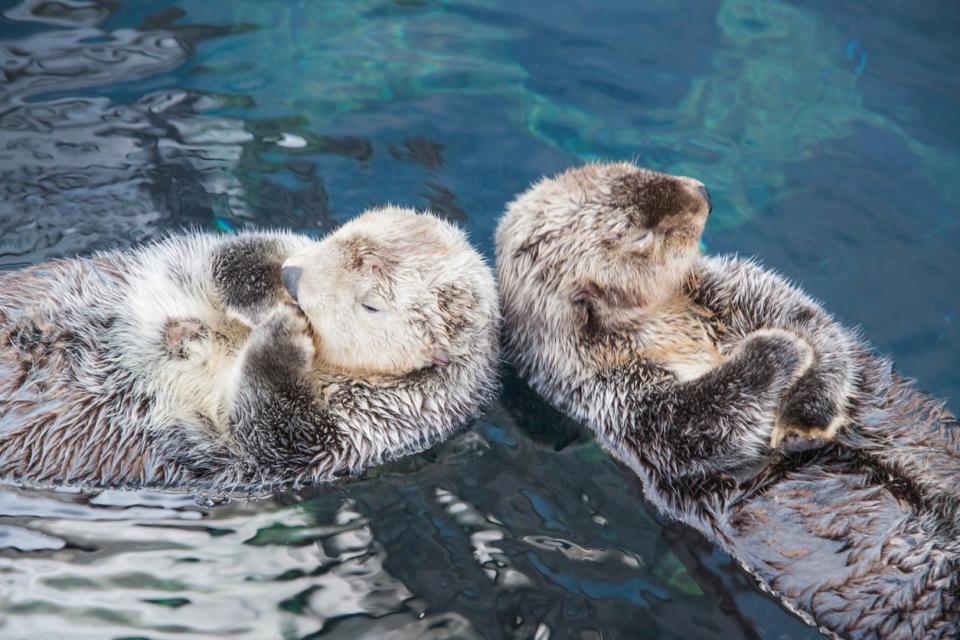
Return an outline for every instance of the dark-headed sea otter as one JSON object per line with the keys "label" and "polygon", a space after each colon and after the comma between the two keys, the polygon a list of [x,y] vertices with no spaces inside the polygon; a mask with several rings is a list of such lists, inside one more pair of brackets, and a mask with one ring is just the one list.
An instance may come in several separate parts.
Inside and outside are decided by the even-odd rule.
{"label": "dark-headed sea otter", "polygon": [[475,415],[496,386],[498,303],[493,274],[459,229],[432,216],[393,207],[364,213],[320,241],[285,233],[195,234],[176,236],[135,251],[102,253],[89,258],[51,262],[0,276],[0,476],[34,482],[256,490],[327,480],[433,445]]}
{"label": "dark-headed sea otter", "polygon": [[660,174],[622,163],[588,165],[539,182],[510,204],[497,232],[497,265],[509,357],[534,388],[566,412],[588,423],[601,443],[641,478],[646,496],[665,513],[695,527],[724,548],[792,611],[831,635],[861,638],[960,638],[960,426],[940,403],[921,393],[804,293],[752,262],[732,257],[702,257],[697,245],[711,206],[705,187],[696,180]]}

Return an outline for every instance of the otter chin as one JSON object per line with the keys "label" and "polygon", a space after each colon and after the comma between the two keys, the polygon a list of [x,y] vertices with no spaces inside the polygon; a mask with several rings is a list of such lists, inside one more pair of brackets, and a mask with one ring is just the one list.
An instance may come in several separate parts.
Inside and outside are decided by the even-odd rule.
{"label": "otter chin", "polygon": [[499,310],[494,274],[460,229],[434,216],[396,207],[368,211],[318,241],[291,233],[245,232],[230,236],[199,233],[177,235],[142,248],[44,264],[0,277],[0,474],[18,481],[101,486],[143,486],[250,491],[327,481],[427,447],[447,437],[477,413],[496,387]]}
{"label": "otter chin", "polygon": [[941,403],[917,390],[856,334],[838,323],[814,299],[755,262],[733,256],[701,256],[699,239],[712,207],[708,189],[696,179],[654,172],[625,162],[578,167],[538,182],[509,204],[496,232],[496,253],[507,356],[536,390],[557,407],[588,425],[604,448],[640,478],[644,495],[662,512],[700,531],[731,555],[789,610],[832,637],[957,638],[960,613],[960,425]]}

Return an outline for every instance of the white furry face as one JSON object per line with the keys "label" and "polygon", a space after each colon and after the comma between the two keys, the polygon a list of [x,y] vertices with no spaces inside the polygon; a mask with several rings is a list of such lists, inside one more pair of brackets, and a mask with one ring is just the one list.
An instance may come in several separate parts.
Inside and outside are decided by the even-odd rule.
{"label": "white furry face", "polygon": [[475,271],[491,280],[488,269],[458,230],[435,217],[395,208],[372,211],[352,220],[326,238],[289,257],[282,266],[299,268],[296,299],[311,325],[322,367],[355,375],[400,375],[430,366],[445,366],[457,355],[459,330],[493,320],[484,316],[477,301],[491,292],[475,289],[484,285],[466,272]]}
{"label": "white furry face", "polygon": [[[703,184],[693,179],[656,173],[625,163],[587,165],[539,182],[512,202],[497,231],[497,258],[505,301],[516,300],[526,308],[539,303],[540,309],[528,308],[524,313],[542,316],[545,310],[590,329],[615,329],[640,311],[652,307],[675,291],[698,252],[698,241],[711,207]],[[506,293],[509,286],[518,288],[515,295]]]}

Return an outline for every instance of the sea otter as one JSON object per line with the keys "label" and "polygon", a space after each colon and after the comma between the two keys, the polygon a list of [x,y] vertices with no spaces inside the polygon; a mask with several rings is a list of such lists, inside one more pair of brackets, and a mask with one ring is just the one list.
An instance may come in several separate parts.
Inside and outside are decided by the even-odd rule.
{"label": "sea otter", "polygon": [[458,228],[433,216],[391,207],[364,213],[319,241],[290,233],[248,232],[228,236],[199,233],[178,235],[133,251],[100,253],[88,258],[56,261],[0,276],[0,475],[18,480],[103,486],[122,485],[248,490],[329,480],[432,445],[474,416],[496,387],[498,300],[492,271]]}
{"label": "sea otter", "polygon": [[698,529],[732,555],[790,610],[832,636],[874,638],[958,638],[960,627],[960,426],[940,403],[922,393],[800,290],[750,260],[700,255],[699,239],[712,204],[705,186],[694,179],[656,173],[625,163],[587,165],[539,182],[510,203],[496,233],[496,257],[508,356],[531,385],[559,408],[588,424],[601,444],[640,476],[646,497],[664,513]]}

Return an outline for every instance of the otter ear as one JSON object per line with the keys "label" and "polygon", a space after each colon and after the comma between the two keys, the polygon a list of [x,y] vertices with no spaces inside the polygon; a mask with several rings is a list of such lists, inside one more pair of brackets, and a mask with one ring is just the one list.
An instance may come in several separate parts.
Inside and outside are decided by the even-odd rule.
{"label": "otter ear", "polygon": [[456,283],[450,283],[436,289],[435,291],[441,324],[439,333],[443,334],[450,340],[454,340],[457,333],[469,324],[469,318],[474,309],[478,307],[478,299],[476,293],[471,289]]}
{"label": "otter ear", "polygon": [[365,253],[357,258],[355,263],[357,267],[373,273],[379,274],[383,272],[385,268],[385,260],[380,256],[373,253]]}
{"label": "otter ear", "polygon": [[448,354],[444,351],[438,349],[431,353],[431,361],[433,365],[445,367],[450,364],[450,359]]}

